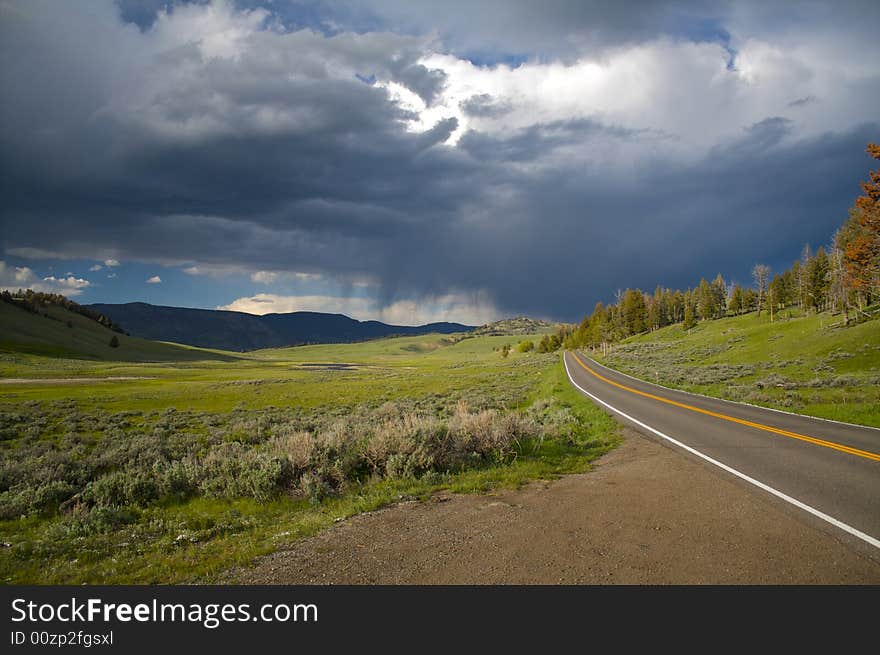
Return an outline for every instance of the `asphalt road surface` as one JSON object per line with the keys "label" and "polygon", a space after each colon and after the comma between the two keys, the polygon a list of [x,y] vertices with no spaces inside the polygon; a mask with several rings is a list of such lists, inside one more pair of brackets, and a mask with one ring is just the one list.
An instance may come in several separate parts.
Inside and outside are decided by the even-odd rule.
{"label": "asphalt road surface", "polygon": [[564,362],[569,378],[574,385],[624,423],[651,437],[660,439],[687,454],[726,471],[731,475],[794,508],[832,532],[836,531],[854,543],[871,550],[880,548],[880,430],[807,417],[681,392],[638,380],[603,366],[581,353],[566,352]]}

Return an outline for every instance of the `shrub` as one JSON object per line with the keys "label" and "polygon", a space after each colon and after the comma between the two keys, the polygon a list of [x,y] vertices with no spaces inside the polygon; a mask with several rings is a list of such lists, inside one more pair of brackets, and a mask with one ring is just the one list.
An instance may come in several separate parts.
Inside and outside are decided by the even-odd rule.
{"label": "shrub", "polygon": [[310,433],[302,430],[288,430],[275,435],[267,444],[267,451],[275,456],[287,458],[294,470],[302,472],[309,467],[315,447],[315,442]]}
{"label": "shrub", "polygon": [[276,497],[293,482],[293,469],[288,460],[268,453],[248,449],[236,442],[220,444],[212,448],[200,464],[198,489],[208,497],[221,498],[249,497],[262,501],[269,500]]}
{"label": "shrub", "polygon": [[162,490],[158,481],[151,472],[119,470],[109,473],[89,483],[82,492],[82,499],[88,506],[109,507],[119,507],[130,506],[146,507],[153,503],[160,498]]}

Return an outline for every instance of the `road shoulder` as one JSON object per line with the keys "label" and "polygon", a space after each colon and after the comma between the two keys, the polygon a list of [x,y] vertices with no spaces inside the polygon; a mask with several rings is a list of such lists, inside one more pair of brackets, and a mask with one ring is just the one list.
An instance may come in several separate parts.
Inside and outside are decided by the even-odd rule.
{"label": "road shoulder", "polygon": [[759,491],[626,427],[623,444],[599,460],[590,472],[489,495],[437,495],[427,502],[407,502],[349,519],[325,531],[258,560],[253,567],[230,572],[229,582],[258,584],[880,584],[880,557],[850,544]]}

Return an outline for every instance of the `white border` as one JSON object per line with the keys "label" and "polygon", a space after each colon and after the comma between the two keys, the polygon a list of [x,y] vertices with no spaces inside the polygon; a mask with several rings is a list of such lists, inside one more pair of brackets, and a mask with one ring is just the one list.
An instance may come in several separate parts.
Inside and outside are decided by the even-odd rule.
{"label": "white border", "polygon": [[657,388],[703,398],[720,401],[728,404],[739,405],[781,413],[801,418],[828,422],[846,426],[880,431],[879,427],[851,423],[827,418],[801,414],[779,409],[740,401],[736,401],[670,387],[663,386],[645,379],[639,378],[603,364],[599,362],[582,351],[580,351],[589,361],[604,369],[627,377],[635,381],[644,383]]}
{"label": "white border", "polygon": [[651,432],[694,455],[771,494],[797,507],[875,547],[880,549],[880,540],[879,540],[812,507],[719,461],[714,459],[619,410],[586,390],[575,382],[570,372],[564,351],[563,353],[563,363],[570,382],[583,393],[595,401],[639,426]]}

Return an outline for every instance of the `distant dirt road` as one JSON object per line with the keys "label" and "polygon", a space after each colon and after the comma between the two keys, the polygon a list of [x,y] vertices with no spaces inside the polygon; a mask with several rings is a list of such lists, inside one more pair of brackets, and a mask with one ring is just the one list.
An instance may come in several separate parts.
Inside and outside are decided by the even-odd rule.
{"label": "distant dirt road", "polygon": [[441,495],[427,502],[408,502],[348,519],[330,529],[259,560],[253,568],[231,572],[230,582],[263,584],[733,584],[880,584],[880,552],[828,526],[719,470],[625,428],[625,443],[598,461],[591,472],[490,495]]}
{"label": "distant dirt road", "polygon": [[107,382],[136,380],[157,379],[154,377],[132,376],[110,376],[112,377],[90,378],[0,378],[0,384],[11,385],[59,385],[82,384],[91,384]]}

